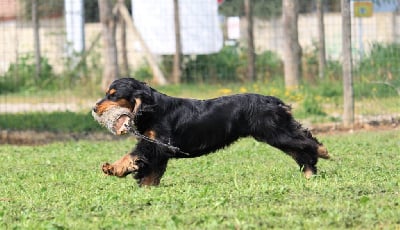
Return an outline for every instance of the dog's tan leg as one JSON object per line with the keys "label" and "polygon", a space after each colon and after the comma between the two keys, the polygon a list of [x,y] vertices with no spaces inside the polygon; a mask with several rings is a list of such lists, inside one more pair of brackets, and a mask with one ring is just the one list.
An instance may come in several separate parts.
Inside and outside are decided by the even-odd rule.
{"label": "dog's tan leg", "polygon": [[142,174],[140,172],[138,173],[142,175],[138,175],[139,176],[135,178],[138,179],[139,186],[158,186],[160,183],[160,181],[166,169],[168,160],[164,160],[164,161],[159,162],[152,167],[151,169],[149,168]]}
{"label": "dog's tan leg", "polygon": [[161,176],[159,173],[154,173],[154,172],[142,178],[139,183],[140,186],[158,186],[160,182],[162,174]]}
{"label": "dog's tan leg", "polygon": [[304,166],[303,172],[306,179],[310,179],[315,173],[315,172],[312,167],[305,165],[307,166]]}
{"label": "dog's tan leg", "polygon": [[105,174],[120,177],[124,177],[133,172],[138,171],[139,167],[137,163],[138,158],[137,156],[133,156],[130,154],[126,154],[125,156],[113,163],[112,164],[108,163],[103,164],[102,169],[102,170]]}

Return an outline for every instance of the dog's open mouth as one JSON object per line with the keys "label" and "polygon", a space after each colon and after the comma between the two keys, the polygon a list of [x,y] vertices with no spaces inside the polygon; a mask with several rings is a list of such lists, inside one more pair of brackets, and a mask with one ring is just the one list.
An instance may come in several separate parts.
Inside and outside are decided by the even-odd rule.
{"label": "dog's open mouth", "polygon": [[132,116],[133,118],[133,115],[131,111],[127,108],[118,106],[111,106],[99,116],[96,112],[92,111],[92,115],[97,122],[108,129],[109,131],[115,135],[120,135],[127,134],[129,131],[133,121]]}

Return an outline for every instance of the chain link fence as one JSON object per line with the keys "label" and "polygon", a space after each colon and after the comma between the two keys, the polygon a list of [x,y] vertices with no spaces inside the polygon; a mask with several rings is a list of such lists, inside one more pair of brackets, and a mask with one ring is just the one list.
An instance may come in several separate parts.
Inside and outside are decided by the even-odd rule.
{"label": "chain link fence", "polygon": [[[42,111],[80,111],[90,109],[99,94],[104,58],[98,4],[97,0],[80,1],[76,0],[0,0],[0,113],[8,113]],[[370,15],[367,8],[361,10],[361,15],[353,14],[352,25],[353,69],[356,121],[365,121],[378,118],[389,120],[398,117],[400,113],[400,28],[399,1],[373,1],[373,10]],[[246,52],[246,21],[244,15],[244,2],[237,0],[225,0],[212,5],[218,8],[215,15],[202,15],[189,21],[181,20],[181,34],[184,34],[182,62],[181,66],[183,83],[198,84],[217,84],[234,83],[249,86],[246,76],[247,57]],[[331,117],[341,119],[341,67],[342,27],[339,0],[323,1],[326,55],[326,66],[322,80],[318,71],[318,29],[316,9],[316,1],[301,1],[298,23],[298,39],[302,49],[302,76],[301,93],[293,95],[285,91],[274,93],[274,89],[259,91],[285,97],[303,105],[319,103]],[[253,0],[253,25],[256,79],[258,86],[244,90],[257,92],[257,87],[264,87],[283,80],[283,44],[282,1]],[[156,25],[162,20],[170,20],[172,16],[156,4],[146,11],[137,9],[146,9],[152,1],[148,1],[146,6],[139,5],[139,1],[122,1],[133,14],[135,24],[144,39],[149,45],[160,67],[167,79],[171,81],[173,57],[173,53],[167,49],[169,34],[174,33],[173,27]],[[118,20],[116,36],[118,50],[127,50],[119,53],[119,60],[127,60],[127,67],[120,63],[121,72],[145,81],[151,81],[151,71],[146,61],[143,45],[133,31],[129,29],[122,31]],[[40,75],[35,76],[37,50],[35,50],[33,4],[37,4],[40,47]],[[190,10],[198,11],[204,5],[195,5],[198,1],[194,1],[186,10],[181,11],[182,18],[191,18]],[[211,33],[209,42],[199,38],[204,33]],[[127,45],[123,45],[123,36],[126,36]],[[77,47],[76,42],[80,39],[82,44]],[[290,96],[299,96],[298,102]],[[308,97],[308,92],[313,92],[312,97]],[[159,28],[152,31],[148,28]],[[52,96],[56,91],[58,96]]]}

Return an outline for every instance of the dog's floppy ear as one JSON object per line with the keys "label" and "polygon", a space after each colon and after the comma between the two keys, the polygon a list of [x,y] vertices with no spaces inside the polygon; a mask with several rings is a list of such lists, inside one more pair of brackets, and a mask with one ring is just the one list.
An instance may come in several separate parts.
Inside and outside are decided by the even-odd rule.
{"label": "dog's floppy ear", "polygon": [[153,94],[150,87],[146,86],[142,87],[144,88],[137,89],[132,93],[132,97],[131,100],[135,101],[138,99],[140,99],[143,104],[151,105],[155,103],[154,102]]}
{"label": "dog's floppy ear", "polygon": [[116,88],[122,89],[125,93],[125,99],[128,99],[131,104],[135,106],[135,111],[144,109],[144,107],[150,107],[154,106],[155,102],[153,96],[153,89],[143,82],[141,82],[133,78],[123,78],[116,80],[114,84],[118,85],[118,87]]}
{"label": "dog's floppy ear", "polygon": [[139,99],[143,102],[147,104],[153,104],[154,102],[151,90],[149,89],[139,89],[134,92],[132,96],[133,96],[132,100]]}
{"label": "dog's floppy ear", "polygon": [[154,107],[155,103],[152,90],[150,87],[143,83],[142,83],[141,87],[136,89],[132,94],[131,101],[131,103],[135,105],[135,113],[139,110],[144,111],[152,111],[152,107]]}

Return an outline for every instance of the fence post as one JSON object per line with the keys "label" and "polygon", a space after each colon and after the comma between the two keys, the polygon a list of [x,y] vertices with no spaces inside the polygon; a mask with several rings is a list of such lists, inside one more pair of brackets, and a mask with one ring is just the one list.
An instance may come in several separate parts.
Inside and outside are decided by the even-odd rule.
{"label": "fence post", "polygon": [[181,65],[182,45],[181,40],[180,21],[179,0],[173,0],[174,10],[174,19],[175,39],[175,51],[173,63],[173,78],[172,76],[173,83],[177,84],[180,83],[181,79]]}
{"label": "fence post", "polygon": [[[127,43],[126,25],[125,21],[120,15],[119,18],[120,29],[121,45],[122,58],[121,63],[121,75],[125,77],[128,76],[129,76],[129,68],[127,50]],[[118,0],[118,4],[122,5],[126,4],[124,2],[124,0]]]}
{"label": "fence post", "polygon": [[291,0],[283,0],[282,7],[282,14],[284,41],[284,67],[285,89],[290,90],[296,89],[299,85],[301,73],[301,60],[302,52],[301,47],[299,43],[298,36],[298,22],[299,2]]}
{"label": "fence post", "polygon": [[41,71],[41,59],[40,40],[40,36],[39,31],[40,27],[39,22],[38,8],[38,4],[37,0],[33,0],[32,3],[32,19],[34,34],[35,57],[35,78],[37,81],[40,77]]}
{"label": "fence post", "polygon": [[352,67],[351,40],[351,19],[350,4],[350,0],[341,0],[342,4],[341,3],[342,9],[341,8],[342,20],[342,53],[343,57],[342,61],[343,83],[343,88],[344,92],[343,99],[344,112],[343,117],[343,123],[345,126],[349,126],[353,125],[354,121],[354,95],[353,90]]}
{"label": "fence post", "polygon": [[254,37],[253,32],[253,25],[252,0],[245,0],[244,3],[246,19],[247,33],[247,37],[246,35],[247,41],[247,60],[248,58],[247,65],[247,80],[252,81],[256,80],[255,61]]}
{"label": "fence post", "polygon": [[113,81],[119,77],[118,60],[118,56],[115,36],[116,32],[116,20],[112,11],[112,0],[98,0],[100,17],[100,21],[102,26],[102,32],[104,43],[104,47],[103,49],[105,62],[102,79],[102,83],[101,88],[105,91]]}
{"label": "fence post", "polygon": [[324,0],[317,0],[317,10],[318,30],[318,58],[319,78],[322,79],[324,78],[325,72],[326,57],[325,42],[324,20],[324,11],[323,13]]}

